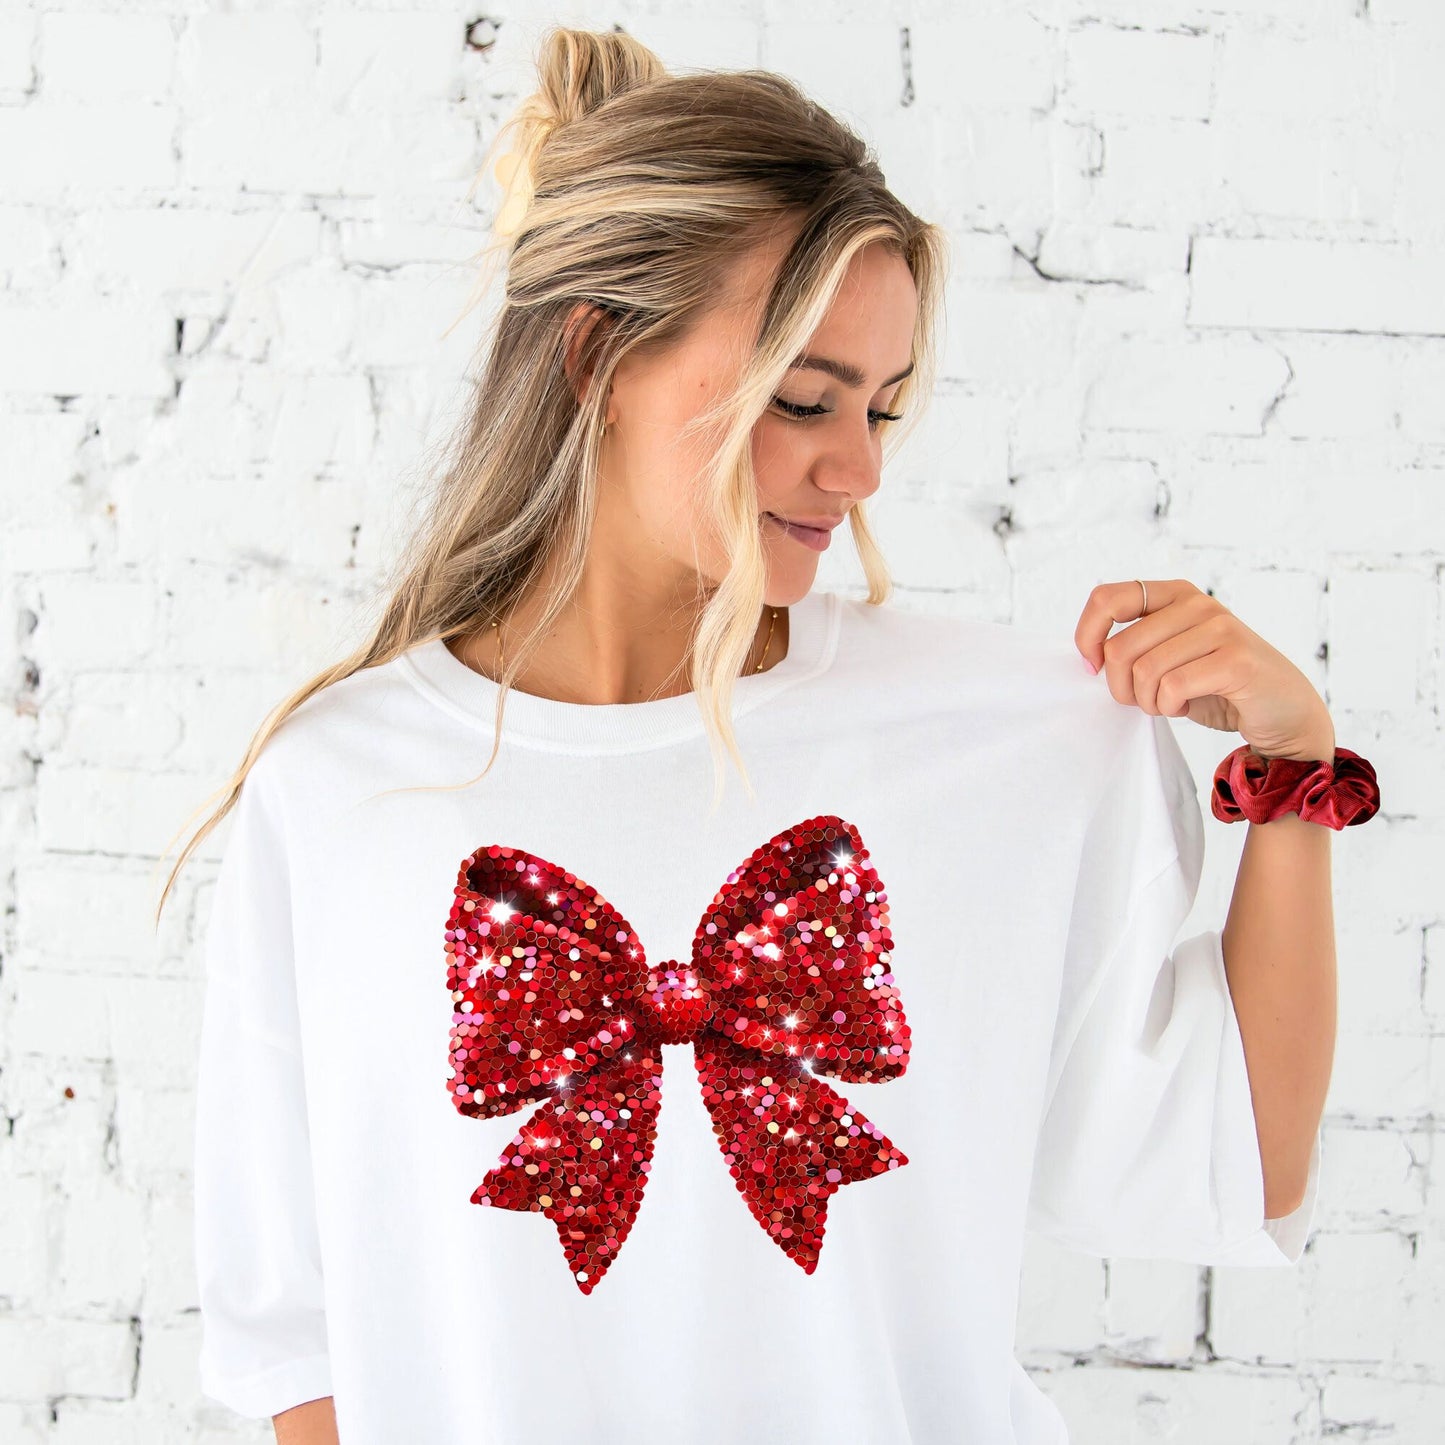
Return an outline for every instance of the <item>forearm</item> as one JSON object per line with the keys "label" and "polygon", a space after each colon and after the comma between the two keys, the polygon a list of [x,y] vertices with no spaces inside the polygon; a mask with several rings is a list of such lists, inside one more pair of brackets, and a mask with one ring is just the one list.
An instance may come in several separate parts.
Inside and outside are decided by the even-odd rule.
{"label": "forearm", "polygon": [[293,1407],[274,1416],[273,1425],[277,1445],[339,1445],[332,1397],[328,1396]]}
{"label": "forearm", "polygon": [[[1265,1187],[1265,1216],[1274,1219],[1290,1213],[1303,1199],[1311,1150],[1321,1121],[1332,1070],[1337,1024],[1337,975],[1331,885],[1331,828],[1289,814],[1265,824],[1246,823],[1248,830],[1222,940],[1226,972],[1243,1043],[1258,1134]],[[1332,730],[1296,756],[1333,757],[1334,741]]]}

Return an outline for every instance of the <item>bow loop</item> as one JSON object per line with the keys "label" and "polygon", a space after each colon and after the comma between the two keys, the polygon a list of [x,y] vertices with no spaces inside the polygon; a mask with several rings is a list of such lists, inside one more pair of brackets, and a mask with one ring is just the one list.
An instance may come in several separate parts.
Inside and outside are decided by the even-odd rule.
{"label": "bow loop", "polygon": [[637,1034],[635,995],[647,969],[643,950],[626,919],[602,897],[570,873],[523,850],[493,846],[478,850],[461,864],[446,934],[448,982],[454,1001],[452,1048],[454,1102],[461,1113],[484,1116],[507,1113],[551,1094],[558,1081],[618,1055]]}
{"label": "bow loop", "polygon": [[761,846],[732,874],[703,917],[694,940],[694,960],[700,973],[709,978],[715,995],[714,1027],[733,1043],[761,1053],[808,1057],[814,1070],[850,1083],[892,1079],[906,1068],[910,1036],[891,969],[891,941],[886,894],[856,828],[838,818],[814,818],[793,826]]}

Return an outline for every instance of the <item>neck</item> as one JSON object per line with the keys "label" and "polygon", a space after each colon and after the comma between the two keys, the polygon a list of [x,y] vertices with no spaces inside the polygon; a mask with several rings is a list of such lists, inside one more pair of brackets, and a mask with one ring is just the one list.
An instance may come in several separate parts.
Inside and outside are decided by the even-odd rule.
{"label": "neck", "polygon": [[[585,704],[631,703],[685,694],[691,690],[686,667],[691,628],[702,603],[693,581],[686,590],[650,591],[629,579],[602,580],[589,564],[571,601],[550,628],[512,684],[517,690],[558,701]],[[489,624],[452,645],[461,661],[493,678],[499,678],[503,662],[515,659],[523,639],[540,617],[552,580],[547,576],[517,599],[496,628]],[[763,605],[743,673],[768,670],[786,655],[789,631],[787,607]]]}

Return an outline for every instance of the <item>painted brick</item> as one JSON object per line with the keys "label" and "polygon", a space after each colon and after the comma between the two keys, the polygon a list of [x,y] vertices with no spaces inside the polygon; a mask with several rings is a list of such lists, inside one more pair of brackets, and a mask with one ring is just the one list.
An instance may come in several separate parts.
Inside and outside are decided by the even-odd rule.
{"label": "painted brick", "polygon": [[1072,32],[1067,39],[1067,80],[1064,92],[1069,106],[1085,116],[1154,116],[1201,120],[1209,117],[1215,41],[1209,35],[1124,29],[1094,24]]}
{"label": "painted brick", "polygon": [[90,11],[48,13],[41,17],[38,62],[47,96],[73,96],[85,99],[125,97],[153,98],[169,91],[173,76],[175,36],[170,18],[160,14],[101,13]]}
{"label": "painted brick", "polygon": [[1331,241],[1202,237],[1194,245],[1189,321],[1196,326],[1433,335],[1445,335],[1445,247],[1418,248]]}

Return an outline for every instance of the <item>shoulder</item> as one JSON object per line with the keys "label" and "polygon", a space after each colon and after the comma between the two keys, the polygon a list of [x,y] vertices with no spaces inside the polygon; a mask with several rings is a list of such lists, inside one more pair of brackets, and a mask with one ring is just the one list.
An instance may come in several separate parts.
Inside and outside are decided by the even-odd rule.
{"label": "shoulder", "polygon": [[1134,710],[1115,701],[1103,676],[1091,673],[1071,637],[992,619],[945,614],[895,602],[872,604],[863,599],[840,597],[842,654],[877,668],[889,679],[937,679],[941,685],[965,687],[973,697],[986,690],[997,702],[1066,712],[1082,720],[1097,719],[1103,726],[1118,725],[1123,714]]}
{"label": "shoulder", "polygon": [[376,747],[385,736],[387,722],[400,719],[412,701],[412,691],[402,675],[399,657],[348,674],[320,687],[285,716],[267,739],[247,775],[248,786],[254,778],[257,790],[281,797],[297,792],[309,792],[348,757]]}
{"label": "shoulder", "polygon": [[985,739],[1001,758],[1010,754],[1079,774],[1089,793],[1132,759],[1178,768],[1179,758],[1168,720],[1114,699],[1104,675],[1091,673],[1071,637],[992,619],[941,614],[892,602],[873,604],[858,598],[842,598],[838,666],[846,686],[881,698],[879,708],[894,720],[945,718],[971,740]]}
{"label": "shoulder", "polygon": [[1039,664],[1057,669],[1065,657],[1072,657],[1079,674],[1088,676],[1083,660],[1069,642],[1030,628],[991,619],[945,613],[910,602],[891,600],[876,605],[864,599],[839,595],[843,631],[882,647],[907,648],[913,654],[925,653],[940,659],[968,656],[980,661]]}

